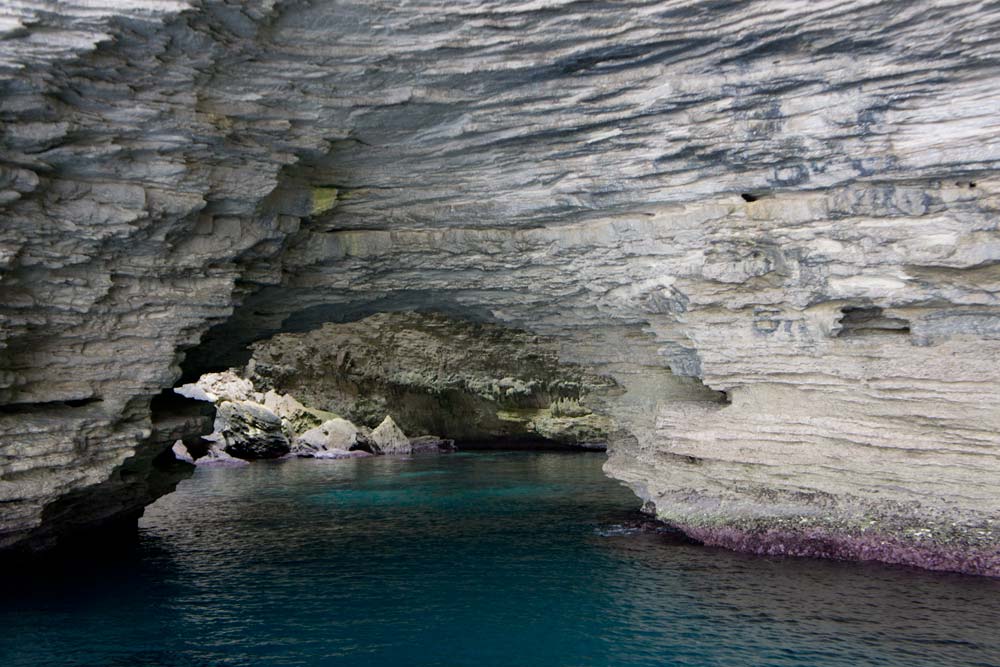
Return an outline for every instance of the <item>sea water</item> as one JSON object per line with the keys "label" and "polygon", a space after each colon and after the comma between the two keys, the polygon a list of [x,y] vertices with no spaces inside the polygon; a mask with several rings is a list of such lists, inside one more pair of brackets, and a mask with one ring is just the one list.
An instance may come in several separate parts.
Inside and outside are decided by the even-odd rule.
{"label": "sea water", "polygon": [[148,509],[134,541],[124,544],[86,543],[71,554],[7,568],[0,577],[0,667],[63,665],[132,667],[325,665],[364,666],[567,666],[980,667],[1000,665],[1000,581],[883,565],[753,557],[700,546],[640,518],[637,498],[602,473],[603,455],[520,451],[332,461],[297,460],[224,469],[203,469]]}

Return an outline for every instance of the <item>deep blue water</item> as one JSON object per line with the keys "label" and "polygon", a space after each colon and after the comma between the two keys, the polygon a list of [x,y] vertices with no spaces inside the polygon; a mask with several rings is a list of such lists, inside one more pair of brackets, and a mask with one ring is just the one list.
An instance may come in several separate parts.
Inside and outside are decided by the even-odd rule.
{"label": "deep blue water", "polygon": [[1000,665],[1000,581],[877,565],[750,557],[691,544],[674,535],[636,529],[635,497],[601,474],[602,454],[491,452],[399,459],[262,463],[239,469],[202,470],[148,510],[134,544],[81,552],[76,557],[5,571],[0,580],[0,667],[61,665],[112,666],[433,665],[530,666],[615,666],[931,667]]}

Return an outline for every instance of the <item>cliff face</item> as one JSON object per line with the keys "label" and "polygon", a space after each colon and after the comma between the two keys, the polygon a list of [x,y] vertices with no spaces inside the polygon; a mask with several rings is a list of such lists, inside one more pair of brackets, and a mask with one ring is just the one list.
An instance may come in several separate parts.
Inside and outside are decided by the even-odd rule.
{"label": "cliff face", "polygon": [[[999,10],[973,2],[634,2],[429,2],[379,7],[363,2],[44,2],[0,8],[0,215],[0,398],[6,406],[0,425],[0,546],[45,544],[67,530],[133,514],[169,485],[151,465],[174,430],[205,428],[189,407],[152,398],[181,377],[246,360],[245,344],[284,331],[305,331],[382,311],[423,310],[530,330],[557,340],[561,359],[613,377],[627,391],[606,406],[618,424],[606,470],[631,485],[654,512],[708,541],[744,549],[868,558],[998,575],[1000,500],[1000,239]],[[61,511],[68,498],[87,504],[88,512]]]}

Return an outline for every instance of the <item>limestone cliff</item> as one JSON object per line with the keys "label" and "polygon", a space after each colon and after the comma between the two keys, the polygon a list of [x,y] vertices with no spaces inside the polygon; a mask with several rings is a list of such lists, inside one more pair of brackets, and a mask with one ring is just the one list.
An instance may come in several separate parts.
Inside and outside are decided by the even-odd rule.
{"label": "limestone cliff", "polygon": [[[365,2],[140,0],[77,3],[41,1],[0,6],[0,322],[0,430],[0,546],[47,544],[66,531],[133,514],[170,484],[149,484],[150,464],[167,445],[156,423],[205,428],[189,407],[152,398],[186,376],[245,362],[247,344],[282,332],[303,332],[385,311],[420,310],[532,331],[557,341],[560,359],[612,377],[626,390],[607,405],[619,425],[606,470],[631,485],[655,513],[708,541],[753,550],[886,560],[1000,575],[1000,303],[1000,122],[1000,8],[973,1],[673,2],[478,1],[375,5]],[[87,504],[88,512],[58,510],[68,497]]]}

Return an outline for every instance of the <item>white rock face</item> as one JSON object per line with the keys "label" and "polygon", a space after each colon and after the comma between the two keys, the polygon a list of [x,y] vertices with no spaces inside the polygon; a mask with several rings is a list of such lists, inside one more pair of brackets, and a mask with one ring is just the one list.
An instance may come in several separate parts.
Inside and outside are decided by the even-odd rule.
{"label": "white rock face", "polygon": [[396,424],[390,416],[386,416],[384,420],[371,432],[369,438],[374,450],[378,453],[389,455],[408,454],[412,452],[410,440]]}
{"label": "white rock face", "polygon": [[264,393],[263,405],[282,418],[291,418],[306,410],[305,406],[291,395],[281,394],[270,390]]}
{"label": "white rock face", "polygon": [[172,447],[171,450],[177,460],[194,464],[194,459],[184,444],[182,440],[177,440]]}
{"label": "white rock face", "polygon": [[242,378],[230,371],[220,373],[208,373],[200,377],[197,382],[186,384],[174,389],[174,392],[182,396],[196,400],[216,403],[224,401],[244,401],[253,400],[255,394],[252,382]]}
{"label": "white rock face", "polygon": [[293,438],[332,419],[339,419],[334,413],[306,406],[289,394],[280,394],[270,389],[263,394],[263,405],[279,416],[282,420],[283,427],[289,437]]}
{"label": "white rock face", "polygon": [[292,443],[292,453],[310,455],[329,450],[347,451],[358,442],[359,431],[355,425],[343,418],[336,418],[328,421],[299,435]]}
{"label": "white rock face", "polygon": [[[561,340],[562,358],[612,376],[626,389],[606,406],[619,424],[606,470],[631,485],[656,513],[708,541],[750,550],[880,559],[969,572],[1000,573],[1000,391],[1000,125],[1000,9],[977,2],[809,2],[583,4],[558,2],[397,3],[171,2],[72,4],[45,1],[4,6],[0,52],[0,215],[0,402],[0,546],[48,544],[61,533],[137,511],[165,488],[115,471],[153,458],[173,442],[157,435],[176,420],[175,406],[150,400],[180,379],[181,356],[190,375],[229,366],[246,343],[282,330],[301,331],[382,311],[420,309],[532,330]],[[42,521],[69,496],[92,498],[74,521]]]}

